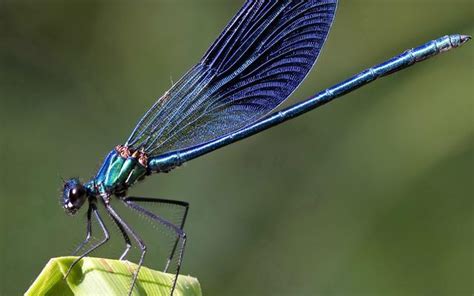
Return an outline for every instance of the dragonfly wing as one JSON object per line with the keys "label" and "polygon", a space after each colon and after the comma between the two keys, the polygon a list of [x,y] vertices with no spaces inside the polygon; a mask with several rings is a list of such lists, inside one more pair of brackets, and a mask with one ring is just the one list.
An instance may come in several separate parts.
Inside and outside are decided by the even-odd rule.
{"label": "dragonfly wing", "polygon": [[252,123],[270,112],[288,97],[303,80],[314,64],[325,41],[333,20],[338,0],[248,0],[230,22],[199,63],[155,103],[138,124],[126,144],[133,147],[143,147],[150,156],[193,146],[213,140]]}

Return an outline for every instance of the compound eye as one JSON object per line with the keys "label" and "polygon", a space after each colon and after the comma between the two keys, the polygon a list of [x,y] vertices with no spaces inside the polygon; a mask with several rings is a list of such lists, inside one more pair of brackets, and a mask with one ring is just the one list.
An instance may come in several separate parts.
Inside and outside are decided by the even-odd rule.
{"label": "compound eye", "polygon": [[83,197],[85,193],[85,189],[81,186],[77,186],[77,187],[72,188],[69,193],[69,200],[73,203],[74,203]]}

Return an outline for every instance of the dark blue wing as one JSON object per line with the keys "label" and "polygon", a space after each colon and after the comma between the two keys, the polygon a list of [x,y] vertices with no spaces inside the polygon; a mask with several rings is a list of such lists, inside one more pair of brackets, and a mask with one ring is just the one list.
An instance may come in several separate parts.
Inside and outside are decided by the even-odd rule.
{"label": "dark blue wing", "polygon": [[227,26],[199,63],[195,66],[168,91],[161,97],[139,122],[125,145],[137,148],[143,147],[150,156],[193,146],[213,140],[250,124],[267,114],[287,98],[303,80],[314,64],[325,41],[333,20],[338,0],[248,0]]}

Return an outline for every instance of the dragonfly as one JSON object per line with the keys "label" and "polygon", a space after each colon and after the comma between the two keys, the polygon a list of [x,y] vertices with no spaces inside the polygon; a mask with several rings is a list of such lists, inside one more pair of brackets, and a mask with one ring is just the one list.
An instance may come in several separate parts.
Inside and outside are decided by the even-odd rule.
{"label": "dragonfly", "polygon": [[[111,204],[112,198],[116,198],[127,207],[150,219],[173,234],[173,242],[164,271],[168,271],[174,261],[174,278],[170,288],[170,295],[174,292],[182,263],[187,238],[184,226],[189,207],[187,202],[156,198],[128,196],[127,189],[153,174],[168,172],[188,161],[292,119],[357,89],[381,77],[386,76],[443,52],[459,47],[470,40],[470,36],[457,34],[445,36],[428,42],[367,69],[301,102],[279,111],[274,111],[301,83],[314,65],[327,38],[335,16],[338,0],[247,0],[197,64],[155,102],[139,121],[125,142],[116,146],[106,157],[96,175],[84,184],[76,177],[63,182],[62,205],[68,214],[75,214],[87,201],[87,236],[74,253],[84,250],[71,265],[67,275],[80,260],[107,242],[109,238],[109,232],[98,211],[98,205],[103,206],[122,234],[126,247],[120,259],[125,259],[132,245],[132,241],[141,249],[138,267],[133,273],[128,294],[132,294],[148,248],[140,236],[118,213]],[[181,208],[182,214],[178,222],[172,222],[145,208],[143,203],[166,204]],[[97,221],[104,236],[102,240],[83,250],[90,241],[93,217]]]}

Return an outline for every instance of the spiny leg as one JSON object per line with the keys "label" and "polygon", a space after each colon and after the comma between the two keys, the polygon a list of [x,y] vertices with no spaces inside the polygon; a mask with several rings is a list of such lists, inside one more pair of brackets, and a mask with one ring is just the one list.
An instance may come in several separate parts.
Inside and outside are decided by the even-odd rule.
{"label": "spiny leg", "polygon": [[172,295],[176,286],[177,280],[179,274],[182,261],[184,253],[184,250],[186,242],[186,235],[182,229],[178,227],[166,220],[147,210],[141,207],[132,201],[131,200],[123,199],[124,204],[129,207],[148,217],[157,222],[174,231],[178,237],[178,239],[182,239],[181,247],[179,253],[175,278],[174,278],[170,295]]}
{"label": "spiny leg", "polygon": [[89,242],[92,235],[92,225],[91,218],[92,210],[91,206],[88,207],[87,216],[87,222],[86,233],[86,237],[83,242],[79,244],[79,245],[72,254],[74,256]]}
{"label": "spiny leg", "polygon": [[[187,215],[189,208],[189,203],[182,201],[173,200],[157,198],[137,197],[128,197],[124,199],[125,202],[129,201],[136,202],[148,202],[162,204],[170,204],[180,206],[184,208],[185,210],[182,216],[179,221],[180,229],[183,230]],[[163,272],[167,272],[173,258],[180,239],[178,235],[175,242],[175,243],[169,256],[165,267]]]}
{"label": "spiny leg", "polygon": [[76,259],[71,265],[66,273],[65,277],[63,278],[67,278],[67,277],[72,270],[75,265],[83,258],[101,246],[106,243],[109,239],[110,238],[109,233],[101,217],[100,216],[95,204],[91,202],[89,206],[91,210],[95,215],[98,222],[104,234],[104,239],[93,246]]}
{"label": "spiny leg", "polygon": [[109,204],[105,204],[106,209],[111,216],[117,223],[122,225],[123,229],[131,235],[135,240],[139,246],[142,252],[139,260],[138,267],[134,273],[132,280],[131,286],[128,294],[129,296],[131,295],[138,276],[141,267],[143,263],[145,254],[146,254],[147,248],[143,241],[129,225],[121,218]]}
{"label": "spiny leg", "polygon": [[131,241],[127,233],[122,225],[114,216],[110,215],[110,216],[119,229],[124,239],[126,244],[126,248],[122,255],[120,256],[119,260],[124,260],[132,245],[131,246]]}

